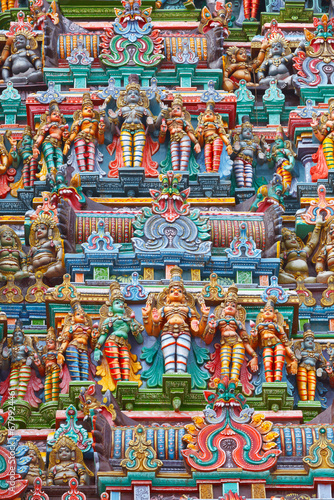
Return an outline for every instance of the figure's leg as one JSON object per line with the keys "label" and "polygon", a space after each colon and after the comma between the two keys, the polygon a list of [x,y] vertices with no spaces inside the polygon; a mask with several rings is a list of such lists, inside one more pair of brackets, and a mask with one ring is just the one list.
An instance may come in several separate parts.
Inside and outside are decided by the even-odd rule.
{"label": "figure's leg", "polygon": [[23,399],[26,393],[28,385],[31,375],[31,370],[30,366],[24,365],[20,366],[19,375],[18,395],[18,399],[19,398]]}
{"label": "figure's leg", "polygon": [[222,139],[219,137],[213,141],[213,169],[214,173],[219,171],[220,163],[221,156],[223,148],[223,143]]}
{"label": "figure's leg", "polygon": [[234,161],[234,170],[236,179],[236,183],[238,188],[242,188],[245,187],[245,169],[244,160],[240,159],[241,158],[236,158]]}
{"label": "figure's leg", "polygon": [[88,352],[86,351],[81,351],[79,354],[79,362],[80,376],[80,380],[84,381],[89,379],[89,367]]}
{"label": "figure's leg", "polygon": [[129,380],[130,372],[130,356],[129,351],[127,346],[121,346],[119,347],[120,359],[120,365],[122,380]]}
{"label": "figure's leg", "polygon": [[171,333],[163,333],[161,337],[161,347],[164,358],[165,369],[165,373],[175,372],[176,362],[175,364],[176,356],[176,340]]}
{"label": "figure's leg", "polygon": [[299,396],[301,401],[307,401],[308,397],[307,390],[307,372],[306,368],[302,367],[298,367],[297,378],[297,385]]}
{"label": "figure's leg", "polygon": [[52,168],[55,166],[54,163],[54,148],[52,144],[48,142],[43,142],[42,145],[42,150],[47,167],[48,173],[50,173]]}
{"label": "figure's leg", "polygon": [[274,372],[273,374],[274,368],[274,353],[272,348],[271,347],[267,347],[263,349],[263,361],[264,365],[265,375],[266,382],[273,382],[274,380]]}
{"label": "figure's leg", "polygon": [[285,360],[285,350],[283,344],[279,343],[275,346],[274,353],[274,381],[280,381],[282,380],[283,372],[283,368]]}
{"label": "figure's leg", "polygon": [[25,188],[30,186],[30,182],[29,163],[24,162],[22,172],[23,183]]}
{"label": "figure's leg", "polygon": [[230,378],[235,380],[239,380],[241,367],[245,358],[245,349],[244,345],[240,342],[241,343],[238,343],[233,346],[232,359],[232,363],[231,374]]}
{"label": "figure's leg", "polygon": [[307,400],[310,401],[314,401],[315,397],[316,383],[316,371],[311,370],[307,371],[308,392],[307,390],[308,396]]}
{"label": "figure's leg", "polygon": [[247,162],[245,162],[244,167],[244,171],[245,179],[244,181],[245,187],[252,187],[253,179],[253,169],[251,163]]}
{"label": "figure's leg", "polygon": [[90,172],[94,171],[95,159],[96,151],[96,147],[93,141],[90,141],[86,146],[86,159],[87,171],[91,171]]}
{"label": "figure's leg", "polygon": [[61,148],[57,147],[55,147],[54,150],[54,159],[55,165],[58,171],[63,164],[64,163],[63,158],[63,154]]}
{"label": "figure's leg", "polygon": [[[38,168],[38,159],[33,157],[32,157],[30,161],[30,187],[34,186],[35,181]],[[29,165],[28,168],[29,170]]]}
{"label": "figure's leg", "polygon": [[221,378],[225,377],[223,376],[228,376],[230,379],[230,367],[232,352],[232,347],[227,345],[221,345],[220,355],[221,363]]}
{"label": "figure's leg", "polygon": [[211,143],[206,143],[204,147],[204,154],[206,171],[208,172],[212,172],[213,164],[213,144]]}
{"label": "figure's leg", "polygon": [[171,154],[172,170],[175,171],[181,170],[180,169],[180,143],[176,141],[172,141],[170,142]]}
{"label": "figure's leg", "polygon": [[277,168],[276,173],[281,176],[283,185],[285,189],[290,189],[292,180],[292,176],[291,172],[287,171],[284,167],[287,165],[289,165],[289,161],[288,160],[284,160]]}
{"label": "figure's leg", "polygon": [[334,142],[332,138],[328,137],[326,137],[322,143],[323,147],[323,151],[328,169],[330,169],[334,168]]}
{"label": "figure's leg", "polygon": [[14,8],[15,1],[13,0],[8,0],[8,9],[10,9]]}
{"label": "figure's leg", "polygon": [[111,341],[107,341],[105,344],[104,351],[109,367],[110,371],[112,377],[116,383],[121,380],[120,360],[119,357],[119,347],[116,343]]}
{"label": "figure's leg", "polygon": [[191,148],[191,141],[190,139],[187,135],[183,137],[182,138],[180,142],[180,170],[185,172],[188,168]]}
{"label": "figure's leg", "polygon": [[252,0],[251,3],[251,19],[256,19],[257,14],[259,5],[259,0]]}
{"label": "figure's leg", "polygon": [[48,372],[45,377],[44,388],[44,394],[45,402],[48,402],[52,400],[52,372]]}
{"label": "figure's leg", "polygon": [[251,1],[253,0],[243,0],[244,10],[245,19],[247,20],[250,19],[251,5]]}
{"label": "figure's leg", "polygon": [[185,373],[187,370],[187,362],[190,350],[191,344],[191,336],[187,334],[182,332],[176,340],[176,369],[177,373]]}
{"label": "figure's leg", "polygon": [[17,368],[13,369],[12,368],[10,374],[9,387],[9,393],[14,395],[15,397],[17,396],[19,381],[19,369]]}
{"label": "figure's leg", "polygon": [[54,401],[58,401],[59,397],[60,389],[60,369],[59,365],[55,364],[53,367],[52,372],[52,385],[51,400]]}
{"label": "figure's leg", "polygon": [[65,355],[66,361],[69,371],[71,379],[71,380],[76,381],[80,381],[79,357],[79,354],[77,349],[75,346],[69,345],[66,350]]}
{"label": "figure's leg", "polygon": [[78,166],[79,170],[83,172],[86,171],[86,143],[84,139],[80,137],[74,140],[74,147]]}
{"label": "figure's leg", "polygon": [[125,130],[121,132],[120,139],[121,144],[122,152],[124,167],[128,168],[132,168],[133,164],[133,137],[131,133]]}
{"label": "figure's leg", "polygon": [[134,168],[138,168],[142,167],[143,155],[146,140],[146,136],[144,131],[136,131],[134,135],[134,151],[133,166]]}

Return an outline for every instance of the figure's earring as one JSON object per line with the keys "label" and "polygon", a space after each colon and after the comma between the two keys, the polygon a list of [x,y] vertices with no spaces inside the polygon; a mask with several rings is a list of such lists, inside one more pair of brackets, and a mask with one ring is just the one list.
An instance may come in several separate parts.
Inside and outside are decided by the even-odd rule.
{"label": "figure's earring", "polygon": [[26,46],[27,51],[28,50],[31,48],[29,44]]}

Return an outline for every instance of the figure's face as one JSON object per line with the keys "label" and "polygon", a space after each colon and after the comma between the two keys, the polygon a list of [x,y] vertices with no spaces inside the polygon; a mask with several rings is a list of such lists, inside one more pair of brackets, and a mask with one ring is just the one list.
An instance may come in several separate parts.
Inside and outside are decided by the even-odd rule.
{"label": "figure's face", "polygon": [[215,113],[211,110],[206,110],[204,116],[204,120],[207,122],[214,122],[215,120]]}
{"label": "figure's face", "polygon": [[14,47],[17,49],[19,49],[26,48],[27,44],[27,40],[24,35],[20,34],[15,37],[14,43]]}
{"label": "figure's face", "polygon": [[59,111],[57,110],[53,110],[51,114],[50,113],[50,118],[51,122],[60,122],[61,120],[61,116]]}
{"label": "figure's face", "polygon": [[275,140],[275,144],[278,149],[282,149],[284,146],[284,141],[281,139],[279,138]]}
{"label": "figure's face", "polygon": [[24,340],[24,336],[22,332],[20,331],[16,331],[13,336],[13,340],[15,344],[23,344]]}
{"label": "figure's face", "polygon": [[48,234],[48,227],[44,224],[38,224],[36,227],[36,237],[39,241],[40,240],[47,238]]}
{"label": "figure's face", "polygon": [[71,459],[71,450],[66,446],[62,446],[61,448],[60,446],[58,453],[60,461],[70,461]]}
{"label": "figure's face", "polygon": [[278,185],[276,186],[275,187],[275,193],[279,199],[282,196],[283,192],[283,186],[279,185]]}
{"label": "figure's face", "polygon": [[36,464],[38,461],[38,459],[36,451],[32,449],[29,449],[28,454],[29,458],[30,456],[32,460],[31,460],[30,464]]}
{"label": "figure's face", "polygon": [[92,118],[94,116],[94,112],[93,107],[87,104],[83,106],[82,111],[82,116],[85,117]]}
{"label": "figure's face", "polygon": [[184,298],[184,295],[183,290],[180,286],[176,285],[171,288],[169,292],[169,297],[171,301],[176,302],[182,302]]}
{"label": "figure's face", "polygon": [[56,348],[56,344],[54,340],[50,339],[49,338],[46,342],[46,346],[48,350],[54,350]]}
{"label": "figure's face", "polygon": [[299,244],[295,233],[291,232],[286,232],[283,238],[283,239],[286,249],[288,249],[299,248]]}
{"label": "figure's face", "polygon": [[283,45],[282,46],[281,42],[278,41],[273,43],[272,42],[271,49],[273,55],[281,56],[283,54],[284,50]]}
{"label": "figure's face", "polygon": [[11,232],[12,231],[7,230],[2,232],[0,238],[1,246],[4,247],[13,247],[15,243],[15,240]]}
{"label": "figure's face", "polygon": [[263,311],[263,316],[264,320],[269,321],[273,321],[275,318],[275,311],[273,306],[267,305],[265,307]]}
{"label": "figure's face", "polygon": [[241,135],[243,139],[247,139],[248,140],[253,138],[253,134],[252,129],[251,127],[244,127],[242,131]]}
{"label": "figure's face", "polygon": [[247,54],[246,50],[242,48],[241,50],[240,48],[236,55],[236,61],[239,62],[246,62],[247,60]]}
{"label": "figure's face", "polygon": [[227,300],[225,306],[224,310],[227,315],[231,316],[235,316],[237,311],[237,304],[232,300]]}
{"label": "figure's face", "polygon": [[181,117],[182,115],[182,107],[179,105],[174,105],[171,110],[171,112],[172,116],[177,117]]}
{"label": "figure's face", "polygon": [[138,104],[138,103],[140,99],[140,94],[138,90],[134,88],[130,88],[132,89],[129,89],[126,95],[126,99],[128,103],[133,104]]}
{"label": "figure's face", "polygon": [[114,314],[115,313],[123,314],[124,312],[124,302],[120,299],[116,299],[115,301],[114,299],[112,306]]}
{"label": "figure's face", "polygon": [[315,346],[313,337],[309,336],[304,339],[304,344],[305,348],[310,349],[314,349]]}
{"label": "figure's face", "polygon": [[85,314],[82,308],[80,307],[81,308],[76,308],[74,314],[73,313],[74,322],[77,323],[84,323],[85,321]]}

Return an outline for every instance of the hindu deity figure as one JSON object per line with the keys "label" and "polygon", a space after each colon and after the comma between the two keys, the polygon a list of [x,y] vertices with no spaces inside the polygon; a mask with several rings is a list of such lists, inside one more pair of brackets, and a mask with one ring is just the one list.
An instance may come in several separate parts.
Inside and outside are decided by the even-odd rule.
{"label": "hindu deity figure", "polygon": [[33,485],[34,481],[39,476],[45,484],[46,479],[45,466],[41,453],[38,447],[32,442],[28,442],[25,444],[29,447],[28,455],[31,459],[29,466],[29,470],[25,477],[28,481],[29,485]]}
{"label": "hindu deity figure", "polygon": [[36,354],[35,359],[35,363],[41,375],[45,376],[44,391],[45,402],[58,401],[60,389],[59,385],[60,383],[60,367],[57,363],[58,352],[56,342],[56,335],[53,327],[49,327],[45,342],[46,340],[46,348],[40,359]]}
{"label": "hindu deity figure", "polygon": [[72,313],[67,314],[62,331],[58,339],[60,343],[58,351],[57,361],[60,366],[64,365],[65,359],[70,374],[71,380],[75,381],[84,380],[88,380],[89,376],[88,343],[91,338],[92,347],[95,347],[94,340],[94,335],[91,318],[85,313],[78,299],[71,300]]}
{"label": "hindu deity figure", "polygon": [[279,283],[287,284],[292,283],[296,283],[296,277],[301,276],[306,283],[315,282],[316,278],[309,275],[309,268],[307,260],[312,254],[319,241],[320,234],[322,225],[323,225],[322,217],[321,216],[317,218],[315,227],[313,231],[309,236],[306,246],[301,239],[297,237],[295,232],[287,228],[282,228],[282,235],[280,259]]}
{"label": "hindu deity figure", "polygon": [[33,157],[33,134],[30,126],[26,126],[23,131],[22,138],[17,145],[17,152],[23,163],[22,173],[22,177],[23,183],[24,188],[29,188],[33,186],[35,181],[38,167],[38,163],[37,159]]}
{"label": "hindu deity figure", "polygon": [[142,309],[143,322],[148,335],[152,335],[157,337],[161,334],[161,347],[164,359],[165,373],[183,373],[187,371],[187,365],[191,342],[191,336],[202,337],[206,326],[210,308],[206,307],[203,299],[201,307],[202,316],[201,320],[195,306],[195,300],[193,296],[187,292],[183,284],[182,277],[182,271],[178,266],[174,266],[171,270],[171,278],[169,287],[164,289],[159,295],[157,299],[157,308],[152,308],[152,301],[148,300],[145,308]]}
{"label": "hindu deity figure", "polygon": [[187,171],[191,150],[191,143],[194,142],[194,150],[197,154],[201,151],[201,147],[196,137],[195,132],[192,126],[190,115],[183,106],[183,100],[181,94],[176,94],[170,108],[164,110],[164,118],[161,123],[159,140],[162,144],[165,140],[167,131],[169,132],[170,136],[171,161],[173,171]]}
{"label": "hindu deity figure", "polygon": [[277,129],[275,141],[272,151],[267,153],[267,159],[274,162],[275,166],[275,172],[280,175],[282,180],[285,191],[289,191],[291,187],[292,177],[291,171],[293,170],[295,163],[295,159],[296,155],[293,151],[292,146],[290,141],[284,141],[283,129],[281,125]]}
{"label": "hindu deity figure", "polygon": [[23,399],[26,393],[31,374],[31,366],[33,362],[34,352],[31,343],[28,338],[26,338],[22,328],[22,321],[17,320],[13,334],[11,345],[10,347],[5,346],[2,351],[2,358],[10,360],[11,365],[9,383],[9,393],[16,398]]}
{"label": "hindu deity figure", "polygon": [[[18,159],[17,146],[17,141],[12,138],[11,131],[7,130],[5,135],[0,135],[0,198],[5,198],[9,192],[15,196],[13,193],[13,185],[10,181],[14,181]],[[11,146],[10,150],[8,151],[5,145],[5,137],[7,138]]]}
{"label": "hindu deity figure", "polygon": [[18,83],[25,84],[43,82],[42,61],[34,51],[37,47],[36,33],[34,32],[30,23],[24,21],[24,14],[21,10],[17,15],[18,21],[11,24],[10,31],[5,35],[14,38],[11,48],[11,55],[7,57],[2,68],[2,77],[5,82],[10,80],[13,84]]}
{"label": "hindu deity figure", "polygon": [[45,162],[46,162],[47,170],[50,173],[53,168],[59,169],[63,164],[63,154],[62,149],[63,141],[66,141],[69,137],[68,127],[64,118],[59,109],[58,103],[55,101],[51,101],[49,105],[49,111],[42,115],[40,124],[35,137],[34,140],[33,152],[35,160],[38,158],[39,152],[39,148],[41,147]]}
{"label": "hindu deity figure", "polygon": [[94,171],[96,151],[96,141],[100,144],[104,144],[104,135],[105,125],[103,120],[103,116],[94,110],[94,106],[89,93],[84,93],[82,100],[82,110],[75,112],[73,116],[74,120],[71,129],[70,135],[66,141],[63,153],[65,156],[69,152],[71,143],[73,142],[77,163],[79,170],[83,172],[88,171]]}
{"label": "hindu deity figure", "polygon": [[97,362],[100,358],[103,350],[109,366],[111,376],[116,385],[121,380],[130,380],[131,372],[131,367],[130,346],[128,340],[128,335],[131,332],[137,342],[141,344],[143,341],[142,332],[144,328],[135,318],[134,313],[126,304],[118,282],[110,284],[110,299],[107,303],[108,309],[105,305],[101,310],[101,320],[99,330],[100,335],[97,342],[94,353],[94,357]]}
{"label": "hindu deity figure", "polygon": [[320,283],[327,283],[330,276],[334,276],[334,217],[330,217],[326,222],[321,232],[320,240],[318,248],[315,254],[312,259],[315,264],[315,268],[317,275],[316,281]]}
{"label": "hindu deity figure", "polygon": [[326,369],[327,362],[322,353],[322,346],[314,341],[314,334],[311,329],[311,325],[307,322],[304,327],[303,341],[296,341],[293,346],[294,352],[298,362],[297,381],[298,392],[301,401],[314,401],[315,397],[317,369]]}
{"label": "hindu deity figure", "polygon": [[21,241],[14,231],[8,225],[2,225],[0,228],[0,280],[6,280],[9,275],[13,275],[16,280],[24,279],[30,275],[27,268],[27,257],[23,251]]}
{"label": "hindu deity figure", "polygon": [[69,437],[63,435],[56,440],[49,457],[49,466],[47,474],[47,485],[52,485],[67,486],[70,479],[76,478],[81,485],[88,484],[89,477],[94,475],[86,466],[83,459],[83,454],[74,441]]}
{"label": "hindu deity figure", "polygon": [[286,360],[289,364],[289,369],[292,374],[295,374],[297,370],[297,363],[296,358],[290,346],[291,344],[283,328],[284,320],[281,314],[275,308],[275,304],[278,299],[274,296],[270,296],[267,301],[266,304],[257,317],[255,327],[251,329],[250,343],[254,350],[258,347],[263,348],[262,354],[265,378],[266,382],[272,382],[281,381],[283,376],[283,368]]}
{"label": "hindu deity figure", "polygon": [[238,88],[241,80],[245,80],[248,85],[255,85],[252,81],[253,71],[260,67],[264,60],[266,51],[269,45],[268,39],[264,39],[261,45],[261,49],[256,59],[250,61],[245,48],[233,46],[226,50],[226,58],[224,72],[223,89],[230,92]]}
{"label": "hindu deity figure", "polygon": [[63,242],[60,236],[59,230],[57,227],[56,222],[50,215],[42,213],[34,220],[31,226],[29,238],[30,248],[28,256],[29,262],[28,270],[34,275],[38,271],[43,272],[45,278],[55,278],[63,275],[65,271],[64,264],[64,255]]}
{"label": "hindu deity figure", "polygon": [[204,147],[205,164],[207,172],[219,172],[220,161],[224,143],[228,154],[232,154],[233,150],[225,131],[220,113],[214,113],[214,108],[215,104],[214,101],[208,101],[205,112],[200,114],[198,120],[198,125],[195,133],[201,147]]}
{"label": "hindu deity figure", "polygon": [[[129,168],[138,168],[142,167],[143,157],[146,140],[146,130],[151,132],[155,130],[156,119],[152,114],[149,108],[149,101],[144,91],[141,91],[140,85],[133,80],[127,86],[125,92],[123,92],[117,100],[117,112],[109,111],[109,118],[111,122],[112,133],[119,135],[121,144],[124,167]],[[118,129],[121,124],[120,132]]]}
{"label": "hindu deity figure", "polygon": [[209,322],[204,335],[204,339],[207,344],[211,343],[215,335],[217,328],[221,335],[221,347],[220,351],[221,365],[221,378],[227,375],[229,379],[239,380],[241,367],[244,361],[246,351],[252,358],[248,364],[253,372],[257,371],[258,367],[257,361],[258,357],[249,342],[249,338],[244,323],[246,316],[246,310],[238,304],[238,288],[235,286],[230,286],[225,296],[224,302],[216,308],[214,316]]}
{"label": "hindu deity figure", "polygon": [[240,134],[235,134],[233,138],[233,151],[234,161],[233,166],[236,180],[236,184],[238,188],[252,187],[253,179],[253,161],[257,159],[258,163],[263,163],[265,159],[265,155],[267,146],[263,140],[253,134],[253,127],[246,117],[243,117],[243,121]]}
{"label": "hindu deity figure", "polygon": [[313,160],[317,162],[310,170],[312,181],[315,182],[319,179],[326,179],[328,176],[328,170],[334,168],[334,99],[329,99],[329,111],[322,114],[320,118],[314,113],[313,118],[310,124],[313,130],[314,135],[321,143],[317,152],[313,156]]}

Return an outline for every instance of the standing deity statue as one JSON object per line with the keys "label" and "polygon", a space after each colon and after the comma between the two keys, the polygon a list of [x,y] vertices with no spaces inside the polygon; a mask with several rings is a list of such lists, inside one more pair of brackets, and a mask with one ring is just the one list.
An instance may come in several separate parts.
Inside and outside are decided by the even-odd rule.
{"label": "standing deity statue", "polygon": [[142,309],[143,320],[145,328],[148,334],[157,337],[160,335],[161,341],[161,347],[164,359],[165,373],[183,373],[187,372],[187,365],[191,342],[191,336],[202,337],[206,326],[210,308],[206,307],[203,299],[201,307],[202,316],[201,320],[195,306],[195,298],[191,294],[187,292],[183,284],[182,277],[182,271],[178,266],[174,266],[171,270],[171,278],[169,287],[164,289],[159,295],[157,299],[157,308],[152,308],[152,302],[148,300],[145,308]]}
{"label": "standing deity statue", "polygon": [[204,335],[204,340],[207,344],[211,343],[216,333],[217,329],[220,333],[221,337],[220,358],[221,362],[221,379],[226,376],[230,379],[236,380],[240,380],[240,371],[244,361],[246,352],[252,357],[248,364],[253,372],[257,371],[258,367],[258,356],[250,345],[248,336],[245,325],[246,313],[245,309],[238,304],[238,288],[233,285],[228,289],[223,303],[215,309],[214,316],[209,322]]}
{"label": "standing deity statue", "polygon": [[53,327],[49,327],[45,342],[46,340],[46,348],[40,359],[36,353],[35,358],[35,364],[37,367],[40,374],[45,377],[44,390],[44,394],[45,402],[58,401],[60,389],[60,367],[57,363],[57,356],[58,354],[56,342],[56,335]]}
{"label": "standing deity statue", "polygon": [[194,142],[194,151],[198,154],[201,150],[199,142],[196,137],[195,132],[191,123],[191,119],[190,115],[183,106],[182,96],[179,94],[175,94],[171,107],[164,110],[164,118],[161,123],[159,140],[162,144],[165,141],[167,130],[170,135],[170,143],[172,170],[175,171],[186,171],[188,168],[191,150],[191,143]]}
{"label": "standing deity statue", "polygon": [[28,269],[33,276],[38,270],[43,273],[44,277],[48,279],[62,276],[65,272],[64,261],[64,253],[63,242],[60,236],[59,230],[55,221],[50,215],[42,213],[34,221],[31,226],[29,238],[30,248],[28,255],[29,266]]}
{"label": "standing deity statue", "polygon": [[64,156],[68,154],[72,141],[74,145],[74,149],[78,167],[81,172],[90,171],[90,172],[94,171],[96,158],[96,141],[100,144],[104,144],[104,135],[105,125],[103,120],[103,116],[94,110],[94,106],[89,93],[84,93],[82,100],[82,110],[74,113],[73,118],[74,119],[69,136],[65,143],[64,152],[63,150]]}
{"label": "standing deity statue", "polygon": [[9,275],[13,276],[17,280],[23,279],[29,276],[29,273],[27,267],[27,257],[23,251],[20,239],[13,230],[12,228],[6,225],[2,225],[0,228],[0,280],[6,280]]}
{"label": "standing deity statue", "polygon": [[69,137],[68,127],[64,118],[59,109],[58,103],[55,101],[51,101],[49,105],[49,111],[42,115],[40,124],[34,139],[33,153],[33,157],[36,162],[39,154],[39,148],[41,148],[47,168],[47,172],[50,173],[54,167],[57,171],[63,164],[63,158],[62,145]]}
{"label": "standing deity statue", "polygon": [[[16,168],[18,160],[17,144],[16,140],[12,139],[11,135],[11,131],[7,130],[5,135],[0,135],[0,198],[5,198],[10,191],[13,196],[16,196],[15,191],[15,187],[16,183],[13,183],[16,173]],[[5,145],[4,140],[6,136],[11,146],[10,150],[8,151]]]}
{"label": "standing deity statue", "polygon": [[281,124],[277,129],[274,146],[271,151],[267,153],[267,159],[274,162],[275,168],[275,173],[281,176],[282,181],[284,189],[284,191],[289,191],[291,187],[292,177],[292,171],[295,165],[295,159],[296,155],[293,151],[292,146],[290,141],[284,141],[283,129]]}
{"label": "standing deity statue", "polygon": [[25,397],[31,375],[31,366],[33,362],[33,358],[35,352],[29,340],[25,335],[23,331],[22,322],[17,320],[12,339],[11,346],[5,346],[2,351],[2,358],[10,360],[9,392],[14,398],[23,399]]}
{"label": "standing deity statue", "polygon": [[257,57],[253,60],[249,60],[246,49],[242,47],[233,46],[227,49],[225,59],[223,78],[223,90],[230,92],[238,88],[241,80],[245,80],[248,86],[254,86],[254,82],[252,82],[252,76],[255,70],[260,67],[264,60],[266,51],[269,45],[268,39],[264,39],[261,45],[261,48]]}
{"label": "standing deity statue", "polygon": [[282,235],[280,259],[279,283],[285,284],[296,283],[297,277],[302,277],[306,283],[316,282],[316,278],[309,275],[309,270],[308,259],[312,254],[318,244],[323,222],[322,217],[320,216],[316,219],[316,224],[313,231],[309,236],[306,244],[298,237],[294,231],[287,228],[282,228]]}
{"label": "standing deity statue", "polygon": [[326,369],[327,363],[326,359],[322,356],[322,346],[314,341],[314,334],[311,329],[311,325],[305,322],[304,328],[303,340],[294,342],[293,350],[298,362],[297,379],[297,384],[299,396],[301,401],[315,401],[316,381],[317,370]]}
{"label": "standing deity statue", "polygon": [[327,283],[329,278],[334,275],[334,217],[330,217],[325,223],[321,232],[319,245],[317,250],[312,259],[315,264],[315,268],[317,275],[316,281],[319,283]]}
{"label": "standing deity statue", "polygon": [[313,130],[314,135],[321,143],[317,152],[313,156],[313,160],[317,162],[315,166],[311,167],[310,172],[313,183],[320,179],[327,179],[329,170],[334,168],[334,100],[330,98],[328,112],[323,113],[320,118],[314,113],[310,124]]}
{"label": "standing deity statue", "polygon": [[218,172],[224,144],[225,144],[228,154],[232,154],[233,150],[231,146],[223,125],[222,119],[219,113],[215,113],[214,108],[215,104],[214,101],[208,101],[205,112],[200,114],[198,120],[198,125],[195,133],[201,147],[204,147],[204,153],[206,172]]}
{"label": "standing deity statue", "polygon": [[30,126],[26,126],[23,131],[22,138],[17,145],[17,152],[23,163],[22,174],[23,186],[28,189],[34,185],[36,178],[37,171],[38,167],[38,163],[37,159],[33,157],[33,134]]}
{"label": "standing deity statue", "polygon": [[25,444],[29,447],[28,455],[31,459],[29,466],[29,470],[25,477],[28,481],[28,485],[33,485],[36,478],[41,478],[43,483],[46,481],[45,466],[41,453],[38,447],[32,442],[28,442]]}
{"label": "standing deity statue", "polygon": [[133,81],[126,86],[125,92],[122,92],[120,96],[117,100],[117,112],[110,111],[108,113],[111,124],[112,133],[120,136],[124,168],[138,168],[142,167],[145,144],[147,140],[146,135],[146,131],[153,132],[156,126],[157,118],[153,116],[149,108],[149,100],[144,91],[142,91],[140,85]]}
{"label": "standing deity statue", "polygon": [[253,349],[259,347],[263,349],[262,354],[265,378],[266,382],[278,382],[282,381],[284,364],[288,359],[290,372],[295,375],[297,368],[297,363],[296,358],[291,348],[291,343],[285,333],[283,328],[284,320],[282,315],[275,308],[277,297],[271,295],[267,300],[266,304],[257,317],[255,327],[251,329],[250,343]]}
{"label": "standing deity statue", "polygon": [[71,300],[72,313],[68,313],[65,318],[64,325],[58,340],[60,344],[58,350],[57,362],[61,366],[66,362],[70,375],[72,381],[85,381],[89,379],[89,364],[88,351],[89,341],[91,340],[92,347],[95,347],[93,327],[91,318],[85,313],[78,299]]}
{"label": "standing deity statue", "polygon": [[65,435],[61,435],[56,441],[50,453],[49,460],[49,465],[47,475],[47,485],[67,486],[70,479],[74,478],[77,479],[80,485],[88,484],[89,477],[94,475],[87,467],[84,462],[82,452],[71,438]]}
{"label": "standing deity statue", "polygon": [[237,188],[251,188],[253,183],[253,162],[257,159],[259,163],[264,163],[267,145],[258,137],[254,135],[252,124],[244,116],[240,134],[235,134],[233,138],[233,151],[234,161],[233,165],[236,181]]}
{"label": "standing deity statue", "polygon": [[133,366],[133,357],[130,352],[130,345],[128,339],[130,331],[138,343],[143,343],[142,332],[145,328],[136,321],[134,313],[126,304],[118,282],[110,284],[110,298],[106,305],[101,308],[100,312],[101,318],[99,330],[99,335],[94,353],[94,360],[98,362],[102,355],[102,348],[108,364],[111,376],[116,386],[119,381],[123,380],[127,381],[132,379]]}
{"label": "standing deity statue", "polygon": [[32,27],[29,23],[24,21],[24,14],[21,10],[17,15],[18,21],[11,24],[10,29],[6,36],[13,40],[11,47],[11,55],[6,58],[2,68],[2,77],[5,82],[11,81],[14,84],[29,84],[43,81],[42,62],[39,56],[34,52],[38,45],[36,39],[37,33],[33,31]]}

